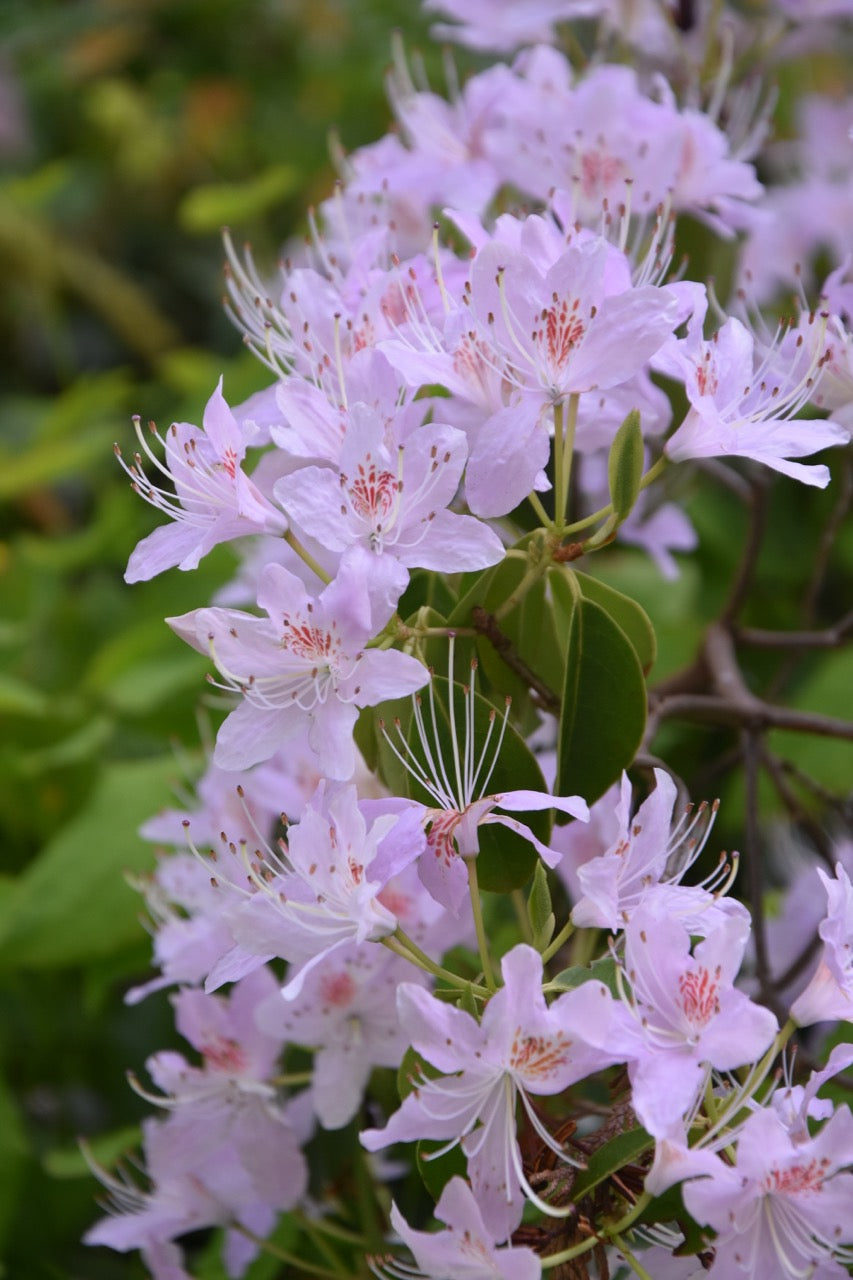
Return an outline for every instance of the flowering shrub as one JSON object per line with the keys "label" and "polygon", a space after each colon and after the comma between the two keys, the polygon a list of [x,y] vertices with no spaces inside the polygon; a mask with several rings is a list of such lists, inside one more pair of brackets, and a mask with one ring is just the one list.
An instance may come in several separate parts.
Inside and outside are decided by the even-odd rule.
{"label": "flowering shrub", "polygon": [[[846,1276],[853,1258],[853,1122],[848,1105],[817,1094],[853,1063],[853,1048],[810,1029],[853,1013],[853,894],[836,798],[800,771],[796,781],[824,806],[816,827],[826,865],[803,900],[826,897],[794,949],[764,921],[757,776],[763,770],[797,819],[804,814],[771,731],[850,740],[849,723],[778,702],[779,671],[761,697],[746,681],[741,654],[750,647],[788,654],[840,645],[851,618],[823,630],[811,626],[826,564],[817,564],[799,633],[745,626],[762,545],[769,471],[818,489],[830,483],[827,463],[801,460],[848,441],[852,407],[849,257],[821,276],[833,209],[811,217],[810,183],[832,182],[838,204],[853,188],[852,107],[822,175],[817,121],[842,107],[810,99],[800,104],[813,140],[788,147],[785,183],[765,191],[754,163],[769,131],[773,94],[754,79],[832,29],[800,4],[761,16],[579,0],[519,5],[431,0],[440,36],[507,57],[440,95],[414,80],[399,46],[388,84],[398,130],[343,160],[341,181],[270,284],[227,237],[229,313],[274,379],[268,390],[229,408],[221,380],[197,425],[138,431],[141,452],[119,457],[137,493],[171,519],[132,551],[127,581],[195,567],[215,544],[234,541],[243,564],[218,602],[167,620],[177,636],[205,655],[228,706],[194,805],[151,819],[142,834],[171,850],[142,885],[155,926],[156,976],[129,997],[172,986],[178,1029],[195,1054],[155,1053],[137,1089],[163,1113],[145,1122],[141,1173],[96,1168],[113,1201],[87,1242],[140,1252],[156,1280],[186,1278],[181,1236],[220,1227],[227,1274],[531,1279],[536,1276]],[[614,542],[643,547],[665,583],[699,542],[671,479],[690,462],[743,501],[749,528],[738,573],[689,666],[655,683],[656,634],[645,608],[598,573]],[[707,860],[718,804],[690,806],[665,729],[681,719],[734,730],[734,765],[742,769],[748,907],[738,898],[740,853]],[[685,227],[697,242],[730,240],[739,273],[729,301],[674,257]],[[778,286],[795,292],[794,312],[773,327]],[[424,1232],[429,1197],[442,1228]]]}

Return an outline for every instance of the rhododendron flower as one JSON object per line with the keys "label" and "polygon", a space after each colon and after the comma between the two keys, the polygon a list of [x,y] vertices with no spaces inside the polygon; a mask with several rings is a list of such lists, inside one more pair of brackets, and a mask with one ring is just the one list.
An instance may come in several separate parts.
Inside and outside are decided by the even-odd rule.
{"label": "rhododendron flower", "polygon": [[542,1265],[533,1250],[525,1247],[495,1247],[495,1238],[484,1222],[479,1205],[469,1186],[458,1176],[447,1183],[434,1210],[436,1218],[445,1223],[448,1229],[437,1233],[416,1231],[410,1227],[394,1203],[391,1209],[391,1225],[416,1258],[417,1270],[393,1259],[378,1259],[373,1271],[384,1280],[442,1280],[452,1276],[454,1280],[539,1280]]}
{"label": "rhododendron flower", "polygon": [[132,464],[125,464],[117,446],[115,451],[140,496],[173,519],[143,539],[132,553],[124,579],[130,583],[148,579],[175,565],[183,570],[195,569],[203,556],[219,543],[256,533],[283,533],[288,526],[284,516],[241,469],[247,447],[257,432],[249,422],[240,426],[223,398],[221,380],[205,407],[202,431],[187,423],[173,423],[163,440],[156,436],[165,453],[165,466],[146,442],[137,419],[137,436],[150,465],[170,479],[174,486],[174,495],[153,482],[146,475],[142,455],[137,453]]}
{"label": "rhododendron flower", "polygon": [[491,742],[498,713],[491,711],[488,728],[478,756],[474,729],[476,707],[474,685],[476,663],[471,664],[471,682],[462,688],[463,712],[461,729],[456,724],[457,687],[453,679],[454,645],[451,636],[447,681],[453,757],[446,764],[442,758],[442,745],[438,734],[433,683],[429,691],[430,724],[429,728],[419,698],[413,698],[414,722],[421,749],[420,757],[405,738],[397,722],[395,738],[381,725],[387,744],[414,779],[434,800],[433,806],[412,801],[384,802],[419,814],[427,832],[427,846],[419,862],[420,879],[435,899],[456,915],[468,891],[468,874],[463,861],[478,856],[480,826],[497,823],[515,832],[532,845],[548,866],[556,866],[561,854],[543,843],[527,825],[507,814],[517,812],[538,812],[554,809],[585,822],[589,816],[588,806],[580,796],[561,797],[528,788],[489,793],[488,788],[498,760],[507,724],[508,705],[495,741]]}
{"label": "rhododendron flower", "polygon": [[838,862],[835,879],[831,878],[820,868],[816,868],[827,894],[827,914],[817,929],[824,945],[818,967],[806,988],[791,1007],[791,1017],[800,1027],[826,1020],[853,1021],[853,886],[844,867]]}
{"label": "rhododendron flower", "polygon": [[631,813],[631,783],[624,771],[615,815],[620,833],[605,852],[586,861],[576,871],[579,895],[571,916],[576,926],[606,928],[615,932],[624,928],[642,902],[651,901],[680,920],[694,934],[706,934],[730,914],[746,913],[741,904],[720,897],[734,873],[724,861],[702,886],[682,886],[679,880],[701,854],[713,826],[717,806],[703,803],[693,814],[691,805],[677,822],[672,821],[678,791],[668,771],[654,769],[656,786],[633,817]]}
{"label": "rhododendron flower", "polygon": [[778,1026],[773,1013],[755,1004],[733,985],[749,935],[749,920],[739,916],[720,923],[690,955],[690,934],[679,921],[646,906],[639,906],[625,930],[624,977],[630,985],[629,1003],[616,1006],[607,1041],[595,1040],[628,1061],[633,1106],[645,1128],[656,1137],[666,1137],[692,1106],[711,1066],[725,1071],[753,1061],[770,1046]]}
{"label": "rhododendron flower", "polygon": [[310,1092],[316,1115],[325,1129],[340,1129],[357,1113],[373,1066],[398,1067],[408,1044],[397,1017],[396,990],[401,982],[414,976],[411,965],[380,947],[372,948],[349,944],[325,955],[305,977],[297,996],[285,1001],[277,989],[257,1009],[257,1023],[263,1030],[289,1042],[315,1048]]}
{"label": "rhododendron flower", "polygon": [[289,998],[297,998],[306,975],[327,957],[349,943],[375,941],[396,931],[396,916],[378,898],[390,879],[417,858],[425,841],[416,813],[382,814],[369,823],[361,811],[354,787],[324,782],[280,845],[281,853],[258,851],[246,861],[251,887],[224,917],[236,945],[217,964],[208,978],[208,988],[232,980],[276,955],[295,965],[283,990]]}
{"label": "rhododendron flower", "polygon": [[844,1280],[853,1257],[850,1206],[853,1195],[853,1174],[842,1171],[850,1165],[853,1148],[853,1117],[847,1107],[838,1110],[815,1137],[795,1144],[772,1108],[760,1110],[747,1119],[739,1135],[735,1168],[718,1160],[716,1175],[685,1182],[682,1193],[686,1207],[696,1221],[716,1229],[715,1258],[710,1274],[722,1280],[799,1280],[803,1277],[821,1276],[821,1280]]}
{"label": "rhododendron flower", "polygon": [[460,1143],[467,1157],[471,1183],[486,1226],[497,1240],[505,1240],[519,1223],[525,1195],[544,1213],[559,1216],[566,1212],[544,1202],[532,1188],[524,1172],[516,1134],[516,1101],[520,1097],[529,1121],[543,1142],[564,1160],[567,1155],[548,1132],[526,1095],[558,1094],[574,1082],[620,1059],[611,1051],[589,1043],[592,1030],[599,1045],[607,1044],[613,1001],[603,984],[591,980],[546,1006],[542,989],[542,961],[538,953],[526,945],[517,945],[500,962],[505,985],[490,998],[480,1024],[468,1014],[407,983],[398,988],[399,1019],[417,1053],[445,1074],[435,1079],[422,1077],[383,1130],[367,1129],[360,1138],[371,1152],[396,1142],[427,1138],[447,1140],[449,1148]]}
{"label": "rhododendron flower", "polygon": [[270,617],[262,619],[231,609],[205,608],[166,620],[179,635],[201,652],[211,654],[227,688],[243,694],[243,700],[220,727],[213,761],[224,769],[244,769],[273,755],[287,741],[307,725],[309,742],[329,777],[343,779],[351,777],[357,761],[351,734],[360,708],[410,693],[426,682],[428,672],[416,659],[393,650],[365,649],[368,640],[389,620],[394,602],[376,595],[363,559],[352,559],[317,598],[311,598],[300,580],[281,566],[272,564],[262,573],[258,602]]}
{"label": "rhododendron flower", "polygon": [[454,572],[487,567],[503,558],[504,546],[493,531],[473,517],[454,513],[446,508],[455,496],[468,453],[465,434],[449,426],[425,425],[393,448],[386,445],[386,428],[377,413],[358,403],[352,407],[338,462],[339,470],[307,466],[275,483],[275,496],[297,526],[332,551],[343,552],[358,545],[374,557],[370,572],[378,574],[389,560],[403,566]]}
{"label": "rhododendron flower", "polygon": [[[763,349],[739,318],[730,317],[710,340],[704,340],[701,329],[703,314],[695,311],[686,338],[671,342],[652,362],[661,372],[682,380],[691,407],[682,423],[665,444],[665,452],[674,462],[692,458],[737,456],[749,458],[802,482],[824,488],[830,479],[828,467],[790,461],[849,440],[849,432],[837,422],[812,419],[791,421],[813,396],[827,354],[822,340],[791,346],[783,341]],[[797,358],[804,345],[807,361]],[[811,324],[822,324],[812,316]]]}

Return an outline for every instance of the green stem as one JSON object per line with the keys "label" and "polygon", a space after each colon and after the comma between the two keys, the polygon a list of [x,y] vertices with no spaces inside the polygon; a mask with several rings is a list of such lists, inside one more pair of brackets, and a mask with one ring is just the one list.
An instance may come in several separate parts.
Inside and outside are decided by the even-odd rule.
{"label": "green stem", "polygon": [[554,522],[548,514],[538,496],[533,490],[528,495],[528,500],[545,528],[550,530],[554,528]]}
{"label": "green stem", "polygon": [[472,983],[437,964],[412,941],[399,927],[395,934],[381,939],[383,945],[411,963],[441,979],[458,990],[472,989],[475,995],[486,997],[492,993],[485,987]]}
{"label": "green stem", "polygon": [[546,554],[546,549],[542,546],[540,555],[525,573],[512,594],[491,614],[495,621],[499,621],[514,609],[532,587],[545,573],[551,561],[550,550]]}
{"label": "green stem", "polygon": [[301,1271],[314,1276],[322,1277],[326,1280],[339,1280],[343,1273],[339,1270],[332,1271],[322,1266],[305,1260],[256,1234],[238,1221],[234,1221],[229,1224],[230,1229],[236,1230],[254,1243],[259,1249]]}
{"label": "green stem", "polygon": [[610,1238],[622,1254],[634,1273],[642,1280],[652,1280],[650,1273],[643,1267],[626,1245],[620,1236],[614,1235]]}
{"label": "green stem", "polygon": [[561,488],[563,496],[563,505],[557,510],[557,525],[562,529],[565,525],[570,492],[571,476],[574,446],[580,397],[576,392],[569,396],[568,407],[568,412],[564,425],[564,439],[562,455],[562,477]]}
{"label": "green stem", "polygon": [[[343,1227],[324,1218],[309,1220],[313,1228],[345,1243],[352,1244],[364,1249],[368,1247],[362,1234]],[[304,1213],[298,1210],[292,1212],[292,1216],[304,1227],[306,1220]]]}
{"label": "green stem", "polygon": [[542,1259],[542,1270],[551,1269],[583,1255],[605,1239],[612,1240],[618,1238],[642,1213],[653,1198],[650,1193],[644,1193],[626,1214],[612,1225],[606,1225],[594,1236],[559,1253],[547,1256]]}
{"label": "green stem", "polygon": [[511,894],[514,909],[523,941],[532,946],[534,945],[534,936],[526,901],[520,889],[514,889]]}
{"label": "green stem", "polygon": [[573,934],[575,927],[569,919],[542,954],[542,958],[543,966],[557,953]]}
{"label": "green stem", "polygon": [[289,528],[284,535],[284,539],[309,568],[326,584],[330,583],[332,578],[318,563]]}
{"label": "green stem", "polygon": [[340,1277],[345,1277],[345,1280],[351,1280],[351,1273],[347,1264],[342,1261],[329,1242],[324,1237],[313,1220],[303,1215],[300,1222],[302,1229],[319,1253],[323,1255],[331,1268],[334,1275]]}
{"label": "green stem", "polygon": [[[565,526],[561,531],[563,536],[580,531],[612,515],[613,509],[612,504],[608,504],[597,511],[582,519]],[[640,489],[644,489],[658,478],[669,463],[667,456],[662,454],[640,481]]]}
{"label": "green stem", "polygon": [[562,530],[565,524],[567,495],[564,487],[564,415],[563,402],[559,401],[553,407],[554,429],[554,482],[555,486],[554,497],[555,518],[554,523],[557,529]]}
{"label": "green stem", "polygon": [[468,875],[469,890],[480,956],[485,982],[491,991],[495,991],[497,987],[494,976],[483,919],[476,865],[476,857],[465,858]]}
{"label": "green stem", "polygon": [[314,1075],[313,1071],[285,1073],[272,1078],[271,1083],[279,1087],[297,1086],[310,1084]]}

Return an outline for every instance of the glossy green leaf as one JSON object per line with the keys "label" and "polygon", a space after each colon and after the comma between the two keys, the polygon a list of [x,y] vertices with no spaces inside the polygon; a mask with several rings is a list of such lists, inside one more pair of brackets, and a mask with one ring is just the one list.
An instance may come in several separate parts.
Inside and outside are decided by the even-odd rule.
{"label": "glossy green leaf", "polygon": [[650,619],[644,608],[629,596],[604,583],[599,579],[577,571],[573,571],[582,595],[600,605],[621,628],[633,645],[644,673],[648,674],[654,663],[657,651],[655,631]]}
{"label": "glossy green leaf", "polygon": [[557,793],[582,795],[590,804],[597,800],[631,763],[640,744],[646,720],[646,691],[642,671],[634,648],[620,627],[599,604],[580,596],[575,601],[570,615],[563,703],[558,735]]}
{"label": "glossy green leaf", "polygon": [[436,1158],[431,1158],[435,1152],[446,1146],[446,1141],[422,1140],[417,1143],[416,1150],[417,1169],[427,1189],[436,1201],[440,1198],[446,1184],[455,1176],[466,1177],[467,1161],[459,1143],[443,1155]]}
{"label": "glossy green leaf", "polygon": [[608,457],[608,479],[611,501],[614,513],[622,522],[632,510],[639,493],[643,470],[644,452],[639,412],[633,408],[628,414],[614,437]]}
{"label": "glossy green leaf", "polygon": [[0,967],[12,965],[50,967],[78,963],[116,952],[139,938],[140,898],[123,879],[125,870],[144,870],[153,864],[152,848],[138,837],[138,827],[167,802],[176,767],[173,756],[107,766],[85,807],[44,849],[19,878],[14,890],[0,899]]}
{"label": "glossy green leaf", "polygon": [[544,948],[550,942],[555,926],[555,918],[552,908],[551,896],[547,873],[541,861],[536,865],[530,890],[527,901],[528,914],[536,947]]}
{"label": "glossy green leaf", "polygon": [[635,1163],[639,1157],[653,1146],[654,1140],[644,1129],[636,1128],[620,1134],[611,1139],[589,1157],[586,1169],[580,1171],[572,1186],[572,1198],[576,1201],[589,1194],[594,1188],[629,1164]]}

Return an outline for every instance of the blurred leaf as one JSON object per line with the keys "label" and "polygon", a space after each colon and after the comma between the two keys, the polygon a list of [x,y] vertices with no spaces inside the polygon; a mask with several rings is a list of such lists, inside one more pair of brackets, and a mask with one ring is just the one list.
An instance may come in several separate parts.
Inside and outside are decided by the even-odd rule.
{"label": "blurred leaf", "polygon": [[0,1078],[0,1252],[15,1213],[24,1165],[29,1149],[24,1126],[12,1095]]}
{"label": "blurred leaf", "polygon": [[146,617],[134,626],[118,634],[98,651],[86,675],[85,688],[105,699],[112,708],[123,714],[139,714],[159,706],[180,690],[200,685],[208,665],[203,657],[174,642],[175,638],[161,618]]}
{"label": "blurred leaf", "polygon": [[300,175],[294,167],[282,164],[269,167],[252,180],[242,183],[209,184],[197,186],[184,197],[178,208],[178,221],[188,231],[199,234],[208,234],[226,225],[248,222],[279,203],[296,189],[300,182]]}
{"label": "blurred leaf", "polygon": [[642,738],[646,717],[646,689],[637,655],[625,634],[599,604],[580,596],[574,603],[570,618],[563,703],[558,736],[557,792],[564,795],[579,794],[593,804],[633,761]]}
{"label": "blurred leaf", "polygon": [[617,972],[616,963],[610,955],[597,959],[592,964],[572,966],[560,972],[553,981],[554,986],[563,990],[571,990],[582,985],[587,982],[596,980],[603,982],[614,997],[618,998],[619,994],[616,976]]}
{"label": "blurred leaf", "polygon": [[15,758],[15,766],[21,777],[33,777],[48,770],[66,767],[92,759],[106,745],[115,729],[114,721],[104,716],[96,716],[85,723],[76,731],[44,748],[21,753]]}
{"label": "blurred leaf", "polygon": [[[848,794],[853,773],[853,743],[834,738],[789,731],[775,731],[769,735],[768,744],[775,753],[796,763],[798,769],[826,788],[840,795]],[[787,700],[789,705],[804,712],[813,712],[837,718],[850,709],[853,684],[853,646],[828,653],[815,662],[810,673]]]}
{"label": "blurred leaf", "polygon": [[[86,1146],[95,1163],[106,1169],[111,1169],[121,1158],[139,1147],[141,1140],[141,1131],[139,1125],[132,1125],[87,1139]],[[52,1177],[60,1179],[92,1178],[92,1171],[79,1145],[71,1147],[56,1148],[46,1153],[42,1162],[45,1169]]]}
{"label": "blurred leaf", "polygon": [[0,673],[0,713],[40,718],[50,712],[50,700],[41,690],[16,677]]}
{"label": "blurred leaf", "polygon": [[589,1157],[586,1169],[580,1171],[571,1188],[573,1200],[577,1201],[586,1195],[607,1178],[617,1173],[625,1166],[633,1163],[654,1145],[654,1140],[645,1130],[638,1128],[620,1134],[609,1140]]}
{"label": "blurred leaf", "polygon": [[0,968],[12,965],[47,967],[79,963],[120,950],[139,937],[141,902],[123,880],[123,871],[150,869],[153,859],[151,848],[136,835],[139,825],[161,807],[176,769],[172,756],[106,766],[96,788],[81,812],[54,838],[19,878],[14,892],[0,902]]}

